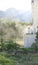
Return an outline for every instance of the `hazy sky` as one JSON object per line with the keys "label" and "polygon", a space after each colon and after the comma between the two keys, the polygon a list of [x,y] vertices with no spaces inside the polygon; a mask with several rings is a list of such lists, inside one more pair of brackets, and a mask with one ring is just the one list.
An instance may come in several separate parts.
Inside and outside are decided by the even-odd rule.
{"label": "hazy sky", "polygon": [[24,12],[25,11],[31,11],[31,0],[0,0],[0,10],[3,10],[4,11],[9,8],[17,8],[15,9],[20,10]]}

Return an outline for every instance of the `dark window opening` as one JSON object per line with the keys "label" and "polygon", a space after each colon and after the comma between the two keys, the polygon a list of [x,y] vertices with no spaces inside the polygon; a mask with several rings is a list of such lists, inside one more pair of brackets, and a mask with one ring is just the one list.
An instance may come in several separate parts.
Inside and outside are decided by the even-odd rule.
{"label": "dark window opening", "polygon": [[34,0],[32,0],[32,3],[34,3]]}

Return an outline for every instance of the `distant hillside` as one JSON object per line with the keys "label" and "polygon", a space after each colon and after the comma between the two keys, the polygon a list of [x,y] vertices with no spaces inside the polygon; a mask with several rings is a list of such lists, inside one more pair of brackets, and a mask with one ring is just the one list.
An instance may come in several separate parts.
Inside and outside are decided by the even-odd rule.
{"label": "distant hillside", "polygon": [[5,18],[12,19],[16,21],[17,21],[27,22],[25,21],[30,22],[32,21],[32,12],[28,11],[23,13],[20,13],[20,11],[17,11],[17,10],[13,8],[10,8],[5,11],[0,11],[0,18]]}

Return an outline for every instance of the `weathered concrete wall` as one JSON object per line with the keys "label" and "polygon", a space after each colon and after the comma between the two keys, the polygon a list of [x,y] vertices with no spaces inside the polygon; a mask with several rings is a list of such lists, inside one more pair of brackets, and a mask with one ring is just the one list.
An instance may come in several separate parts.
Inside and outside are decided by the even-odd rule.
{"label": "weathered concrete wall", "polygon": [[28,34],[26,35],[25,33],[24,40],[24,47],[31,47],[32,43],[36,41],[35,40],[36,35],[34,34]]}
{"label": "weathered concrete wall", "polygon": [[32,5],[32,13],[33,23],[34,27],[37,27],[38,25],[38,0],[33,0]]}
{"label": "weathered concrete wall", "polygon": [[[38,29],[38,0],[32,0],[32,15],[33,21],[32,19],[33,25],[32,26],[32,31],[30,26],[30,29],[25,33],[24,38],[24,47],[31,47],[32,43],[35,42],[36,34],[34,34],[38,31],[37,27]],[[30,30],[32,32],[33,30],[33,34],[30,33]],[[28,35],[28,33],[29,33],[29,34]]]}

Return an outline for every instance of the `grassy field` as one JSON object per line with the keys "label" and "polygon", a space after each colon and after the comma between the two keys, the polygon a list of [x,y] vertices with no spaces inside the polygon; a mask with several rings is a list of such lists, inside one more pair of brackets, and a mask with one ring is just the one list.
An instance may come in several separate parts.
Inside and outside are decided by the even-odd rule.
{"label": "grassy field", "polygon": [[36,54],[24,54],[23,56],[23,54],[11,55],[13,54],[3,53],[0,52],[0,65],[38,65],[38,53]]}

